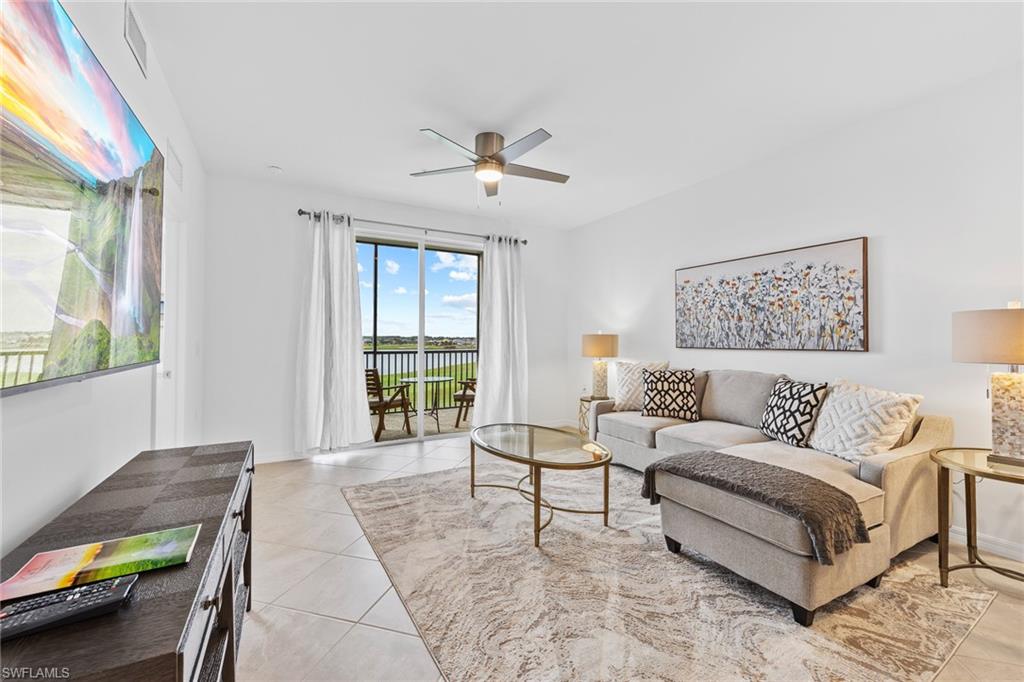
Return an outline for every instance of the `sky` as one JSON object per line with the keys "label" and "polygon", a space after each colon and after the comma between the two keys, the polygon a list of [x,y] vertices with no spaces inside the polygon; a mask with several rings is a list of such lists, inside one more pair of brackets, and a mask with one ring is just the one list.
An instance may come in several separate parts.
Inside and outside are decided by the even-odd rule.
{"label": "sky", "polygon": [[0,74],[0,103],[5,121],[19,128],[39,144],[61,157],[91,182],[128,177],[151,157],[154,144],[56,0],[45,2],[25,2],[21,0],[4,0],[3,20],[0,24],[0,49],[4,54],[4,64]]}
{"label": "sky", "polygon": [[[476,337],[478,256],[428,249],[426,253],[425,291],[425,336]],[[378,334],[382,336],[392,335],[413,336],[418,335],[418,296],[419,282],[418,253],[416,248],[380,245],[378,249]],[[358,256],[362,319],[364,336],[372,335],[373,287],[373,244],[359,243]]]}

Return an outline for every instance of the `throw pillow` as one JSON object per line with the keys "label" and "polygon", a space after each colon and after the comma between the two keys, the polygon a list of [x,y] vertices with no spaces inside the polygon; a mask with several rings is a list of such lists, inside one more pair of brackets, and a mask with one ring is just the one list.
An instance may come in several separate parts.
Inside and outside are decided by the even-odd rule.
{"label": "throw pillow", "polygon": [[658,370],[644,369],[642,373],[644,386],[642,416],[670,417],[691,422],[700,420],[696,397],[695,384],[695,373],[691,370],[668,369]]}
{"label": "throw pillow", "polygon": [[799,447],[806,447],[814,424],[826,395],[828,383],[815,384],[795,381],[780,376],[768,398],[761,420],[760,429],[766,436],[785,443]]}
{"label": "throw pillow", "polygon": [[657,362],[641,363],[621,361],[616,363],[616,390],[614,411],[637,411],[642,409],[644,394],[643,369],[657,370],[663,370],[668,368],[668,362]]}
{"label": "throw pillow", "polygon": [[923,397],[919,395],[901,394],[843,381],[835,383],[825,400],[809,442],[810,447],[858,463],[861,458],[887,451],[896,445],[912,421]]}

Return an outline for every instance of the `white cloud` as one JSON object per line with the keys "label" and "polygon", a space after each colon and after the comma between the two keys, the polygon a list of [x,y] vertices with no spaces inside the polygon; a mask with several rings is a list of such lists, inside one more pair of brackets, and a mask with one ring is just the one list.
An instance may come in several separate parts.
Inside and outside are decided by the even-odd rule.
{"label": "white cloud", "polygon": [[400,265],[395,261],[390,259],[386,259],[384,263],[386,273],[393,275],[399,273]]}
{"label": "white cloud", "polygon": [[400,286],[394,289],[394,293],[399,295],[403,295],[408,293],[408,292],[405,288]]}
{"label": "white cloud", "polygon": [[452,253],[439,251],[435,253],[436,261],[431,264],[431,271],[436,272],[446,269],[450,270],[449,277],[454,280],[461,281],[477,280],[478,257],[473,255]]}
{"label": "white cloud", "polygon": [[436,272],[443,269],[451,267],[456,263],[456,254],[445,252],[434,252],[437,259],[437,261],[430,266],[432,271]]}
{"label": "white cloud", "polygon": [[360,286],[364,288],[368,288],[368,289],[373,287],[372,283],[371,283],[367,281],[360,280]]}
{"label": "white cloud", "polygon": [[424,295],[429,295],[429,290],[424,289]]}
{"label": "white cloud", "polygon": [[473,307],[474,311],[477,300],[477,294],[475,292],[459,295],[444,295],[442,298],[442,304],[447,306],[463,308]]}
{"label": "white cloud", "polygon": [[357,263],[357,270],[360,274],[361,273],[364,271],[363,265],[361,263]]}

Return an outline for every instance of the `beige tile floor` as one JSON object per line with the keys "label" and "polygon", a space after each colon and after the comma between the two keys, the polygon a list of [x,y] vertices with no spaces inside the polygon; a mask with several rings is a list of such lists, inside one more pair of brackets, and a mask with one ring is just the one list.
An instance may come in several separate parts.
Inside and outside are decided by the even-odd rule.
{"label": "beige tile floor", "polygon": [[[258,465],[254,486],[254,606],[244,627],[239,663],[239,680],[439,680],[441,676],[344,499],[338,487],[468,465],[468,439],[462,436],[451,439],[392,445],[301,460]],[[999,591],[996,600],[937,678],[937,682],[1024,682],[1024,585],[993,573],[978,571],[957,571],[950,580],[975,582]],[[906,552],[909,557],[930,567],[937,566],[936,545],[926,542]],[[965,548],[956,545],[957,562],[964,560]]]}

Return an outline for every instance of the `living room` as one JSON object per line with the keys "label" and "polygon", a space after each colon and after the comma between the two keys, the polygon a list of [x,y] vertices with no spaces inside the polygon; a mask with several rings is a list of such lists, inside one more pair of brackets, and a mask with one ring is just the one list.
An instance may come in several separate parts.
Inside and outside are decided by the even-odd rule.
{"label": "living room", "polygon": [[[2,503],[3,580],[38,553],[202,522],[187,564],[138,573],[134,599],[113,612],[4,641],[4,670],[53,669],[67,677],[131,678],[166,653],[180,660],[167,676],[236,679],[855,679],[1024,680],[1024,465],[1024,386],[1015,366],[1024,361],[1024,8],[1018,3],[812,3],[504,4],[61,2],[7,4],[3,46],[12,66],[4,96]],[[38,277],[26,275],[38,207],[55,208],[39,176],[20,175],[12,130],[22,125],[47,153],[90,136],[108,151],[123,143],[105,124],[65,134],[66,112],[109,111],[89,100],[61,98],[63,76],[70,84],[131,114],[128,129],[164,160],[161,190],[123,194],[161,227],[142,257],[157,294],[140,297],[154,320],[138,360],[74,370],[38,341],[27,301],[44,301],[46,330],[86,329],[52,263],[90,260],[90,248],[64,232]],[[148,616],[168,623],[166,638],[93,657],[113,631],[132,638]],[[97,265],[100,299],[132,282]],[[99,179],[90,145],[74,143],[65,153]],[[113,304],[88,306],[116,326],[139,320]],[[807,501],[832,498],[849,513],[848,528]],[[207,592],[208,581],[246,601],[231,608]],[[101,214],[67,204],[58,212],[87,224]],[[215,613],[224,635],[190,624]],[[56,39],[71,61],[47,58]],[[817,274],[841,276],[842,292]],[[843,394],[868,408],[839,407]]]}

